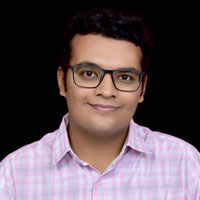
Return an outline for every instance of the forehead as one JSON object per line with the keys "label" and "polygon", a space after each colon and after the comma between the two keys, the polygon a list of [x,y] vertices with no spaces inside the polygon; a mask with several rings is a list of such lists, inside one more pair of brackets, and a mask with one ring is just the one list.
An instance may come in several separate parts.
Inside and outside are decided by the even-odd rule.
{"label": "forehead", "polygon": [[71,43],[72,51],[72,58],[70,64],[73,65],[86,61],[95,63],[102,67],[104,67],[108,69],[113,69],[125,67],[131,67],[131,66],[141,71],[142,52],[140,48],[134,44],[128,41],[122,40],[118,40],[106,37],[99,35],[87,34],[89,35],[82,35],[76,34]]}

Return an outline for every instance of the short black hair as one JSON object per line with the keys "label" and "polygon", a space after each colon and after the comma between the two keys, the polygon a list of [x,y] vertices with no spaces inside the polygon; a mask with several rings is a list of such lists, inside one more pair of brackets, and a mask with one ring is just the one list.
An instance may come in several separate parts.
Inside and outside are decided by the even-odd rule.
{"label": "short black hair", "polygon": [[59,57],[59,66],[69,65],[71,57],[71,42],[74,36],[77,34],[85,35],[90,34],[97,34],[114,39],[130,41],[141,48],[143,56],[142,61],[142,71],[147,71],[149,66],[153,50],[153,44],[152,35],[147,26],[144,22],[143,18],[137,14],[133,12],[123,10],[106,8],[94,8],[89,10],[78,12],[71,17],[67,23],[64,33],[59,43],[60,56]]}

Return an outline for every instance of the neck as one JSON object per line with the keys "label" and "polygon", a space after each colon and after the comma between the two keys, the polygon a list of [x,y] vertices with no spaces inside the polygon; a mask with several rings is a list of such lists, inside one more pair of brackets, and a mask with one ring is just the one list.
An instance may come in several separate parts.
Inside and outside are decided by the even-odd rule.
{"label": "neck", "polygon": [[78,129],[72,125],[74,124],[69,124],[68,130],[71,147],[75,154],[82,160],[89,163],[90,164],[94,167],[101,172],[103,172],[108,166],[119,154],[122,148],[127,135],[128,129],[128,127],[124,130],[112,135],[108,137],[104,137],[99,134],[92,134],[82,130],[76,130]]}

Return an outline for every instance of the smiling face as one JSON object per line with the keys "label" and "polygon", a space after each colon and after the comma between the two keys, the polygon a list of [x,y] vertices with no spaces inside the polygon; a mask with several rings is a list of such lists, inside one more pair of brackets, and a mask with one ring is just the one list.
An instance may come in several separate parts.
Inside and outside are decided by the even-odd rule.
{"label": "smiling face", "polygon": [[[66,98],[69,112],[69,124],[74,130],[88,133],[106,135],[112,135],[127,130],[130,121],[136,110],[138,103],[143,101],[143,97],[141,96],[142,90],[141,85],[138,90],[133,92],[124,92],[118,90],[114,87],[110,73],[105,74],[104,78],[100,85],[96,88],[83,88],[78,86],[74,83],[72,69],[69,67],[66,79],[66,83],[63,83],[63,73],[60,67],[58,70],[58,81],[60,90],[60,94]],[[141,49],[130,42],[122,40],[117,40],[97,35],[87,34],[89,35],[80,35],[76,34],[71,43],[72,47],[72,58],[70,62],[71,66],[86,62],[93,63],[104,69],[113,70],[120,68],[134,68],[137,70],[142,71],[141,65],[142,59],[142,54]],[[63,84],[66,84],[67,91],[64,90]]]}

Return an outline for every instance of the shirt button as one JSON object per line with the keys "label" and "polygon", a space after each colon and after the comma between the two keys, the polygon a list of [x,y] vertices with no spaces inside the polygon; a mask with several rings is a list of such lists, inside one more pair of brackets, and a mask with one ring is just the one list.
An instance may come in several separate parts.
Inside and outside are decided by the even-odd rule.
{"label": "shirt button", "polygon": [[97,183],[98,186],[101,186],[101,182],[99,180]]}

